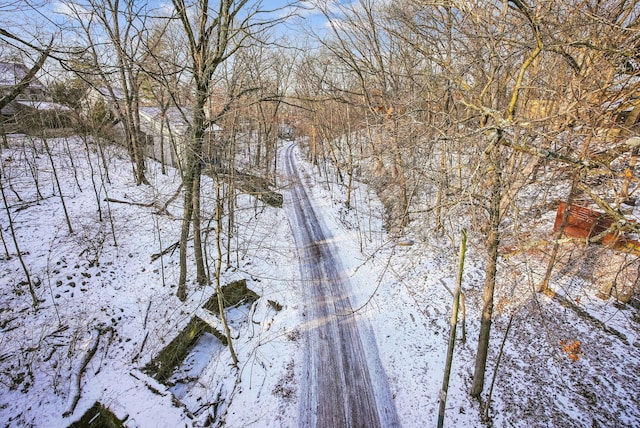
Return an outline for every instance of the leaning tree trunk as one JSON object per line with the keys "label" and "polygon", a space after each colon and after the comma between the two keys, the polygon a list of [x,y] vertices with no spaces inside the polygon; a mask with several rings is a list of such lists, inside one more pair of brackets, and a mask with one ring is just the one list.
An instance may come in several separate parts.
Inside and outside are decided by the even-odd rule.
{"label": "leaning tree trunk", "polygon": [[445,362],[445,367],[442,388],[440,392],[440,401],[438,417],[438,428],[444,427],[444,421],[446,406],[446,401],[448,390],[453,359],[453,356],[457,332],[458,314],[462,294],[461,290],[467,241],[467,232],[463,228],[459,254],[459,266],[456,286],[453,295],[453,299],[452,312],[450,322],[450,333],[447,354]]}

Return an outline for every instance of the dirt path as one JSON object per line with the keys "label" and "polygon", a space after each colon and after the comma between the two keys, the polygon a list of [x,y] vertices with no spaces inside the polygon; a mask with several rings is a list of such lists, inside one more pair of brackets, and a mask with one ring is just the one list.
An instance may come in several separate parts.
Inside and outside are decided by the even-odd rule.
{"label": "dirt path", "polygon": [[302,184],[294,156],[295,144],[286,147],[285,160],[286,170],[291,182],[290,200],[287,207],[300,255],[303,293],[306,309],[305,348],[300,409],[300,425],[307,427],[388,427],[399,426],[393,401],[386,378],[380,364],[374,337],[369,328],[353,315],[347,292],[350,287],[346,278],[342,277],[337,269],[330,242],[330,233],[322,228],[311,202]]}

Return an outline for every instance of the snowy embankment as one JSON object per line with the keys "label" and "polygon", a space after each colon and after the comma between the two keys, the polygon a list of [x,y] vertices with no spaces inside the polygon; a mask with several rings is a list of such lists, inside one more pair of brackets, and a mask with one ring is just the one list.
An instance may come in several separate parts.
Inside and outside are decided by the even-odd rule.
{"label": "snowy embankment", "polygon": [[[471,232],[462,286],[466,305],[466,342],[459,327],[447,400],[445,426],[479,427],[484,413],[495,426],[537,427],[636,426],[640,423],[640,382],[636,374],[640,371],[640,318],[635,308],[597,297],[600,287],[588,281],[583,269],[593,272],[593,260],[585,259],[579,243],[561,248],[562,260],[552,278],[551,288],[556,291],[556,299],[535,292],[533,281],[546,266],[544,258],[535,253],[500,259],[500,275],[495,297],[494,319],[483,400],[491,393],[491,403],[482,407],[469,396],[474,368],[484,281],[482,235]],[[378,350],[395,399],[398,416],[403,427],[414,427],[435,424],[446,353],[452,297],[457,267],[458,236],[440,236],[422,228],[417,220],[409,227],[407,236],[394,241],[382,232],[383,207],[365,186],[357,183],[351,210],[346,210],[344,204],[345,190],[303,162],[300,169],[306,171],[308,191],[325,229],[332,231],[335,251],[352,283],[352,306],[370,325],[375,334]],[[541,233],[549,239],[555,212],[541,217]],[[573,310],[559,302],[557,295],[574,302]]]}
{"label": "snowy embankment", "polygon": [[[11,237],[6,210],[1,209],[2,231],[9,253],[0,253],[0,313],[1,321],[0,380],[4,387],[0,397],[0,425],[7,426],[65,427],[77,419],[98,400],[129,426],[180,426],[186,423],[201,425],[212,415],[239,425],[261,420],[276,426],[293,424],[297,412],[285,409],[294,400],[294,364],[298,350],[296,339],[298,268],[290,231],[283,211],[255,204],[254,199],[240,194],[236,211],[237,225],[242,225],[232,238],[231,268],[225,271],[223,284],[243,278],[262,297],[256,304],[229,311],[240,361],[239,371],[232,369],[228,351],[223,347],[209,360],[185,401],[188,405],[175,401],[167,385],[160,384],[142,371],[146,364],[186,326],[213,293],[213,288],[189,285],[189,300],[183,304],[175,296],[178,273],[178,251],[153,258],[176,242],[180,228],[181,196],[176,197],[181,180],[174,169],[162,176],[159,165],[150,161],[147,176],[152,185],[133,186],[130,163],[122,149],[104,145],[104,159],[93,142],[86,145],[78,138],[48,140],[72,230],[69,231],[49,157],[39,139],[16,136],[9,138],[10,148],[2,150],[2,179],[18,243],[37,295],[38,307],[34,309],[22,269]],[[203,204],[206,215],[213,211],[211,181],[203,179]],[[283,305],[278,313],[268,300]]]}

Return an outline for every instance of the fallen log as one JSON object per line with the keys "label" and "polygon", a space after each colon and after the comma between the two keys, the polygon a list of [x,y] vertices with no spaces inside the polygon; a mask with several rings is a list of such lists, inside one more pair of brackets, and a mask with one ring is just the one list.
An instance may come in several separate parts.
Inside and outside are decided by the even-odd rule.
{"label": "fallen log", "polygon": [[215,178],[215,176],[231,179],[237,188],[243,193],[254,196],[259,200],[270,206],[277,208],[282,208],[283,202],[283,195],[270,189],[272,184],[265,178],[233,170],[208,168],[205,172],[208,175]]}
{"label": "fallen log", "polygon": [[178,247],[180,243],[181,242],[177,241],[176,242],[172,244],[159,253],[152,254],[151,256],[151,260],[152,262],[156,260],[162,256],[168,253],[175,251]]}
{"label": "fallen log", "polygon": [[81,381],[84,374],[89,363],[95,354],[98,348],[103,331],[102,329],[96,329],[97,335],[89,351],[85,355],[78,372],[76,377],[76,381],[75,385],[76,389],[69,408],[62,416],[64,417],[68,417],[72,415],[79,401],[81,394]]}

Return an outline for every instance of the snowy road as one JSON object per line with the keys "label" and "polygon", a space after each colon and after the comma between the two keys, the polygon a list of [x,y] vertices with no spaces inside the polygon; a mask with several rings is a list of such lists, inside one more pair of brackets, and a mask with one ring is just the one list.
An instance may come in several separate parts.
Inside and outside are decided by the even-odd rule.
{"label": "snowy road", "polygon": [[301,391],[300,425],[307,427],[386,427],[399,426],[394,403],[384,372],[381,367],[373,334],[367,324],[353,315],[348,295],[349,281],[340,272],[332,251],[331,234],[323,229],[305,189],[297,167],[294,154],[295,144],[286,147],[285,160],[286,170],[291,182],[291,199],[288,210],[300,256],[303,293],[306,309],[305,344]]}

